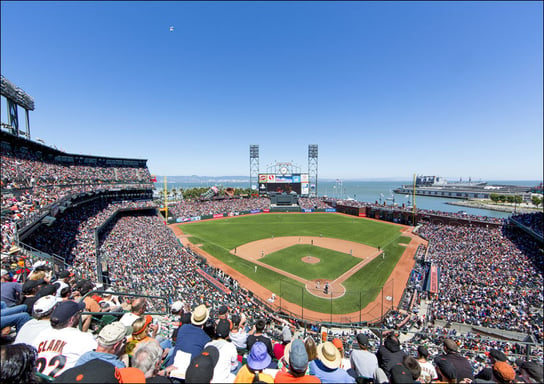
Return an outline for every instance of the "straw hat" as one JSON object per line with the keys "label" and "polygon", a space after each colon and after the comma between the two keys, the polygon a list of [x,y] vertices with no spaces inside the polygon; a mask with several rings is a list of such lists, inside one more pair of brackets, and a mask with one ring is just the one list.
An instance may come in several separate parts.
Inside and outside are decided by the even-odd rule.
{"label": "straw hat", "polygon": [[319,345],[317,349],[317,354],[318,358],[327,368],[334,369],[339,367],[341,363],[341,356],[338,350],[332,342],[326,342]]}
{"label": "straw hat", "polygon": [[203,304],[199,305],[199,307],[198,305],[192,313],[191,318],[191,323],[194,325],[200,325],[204,324],[207,320],[209,316],[209,309]]}

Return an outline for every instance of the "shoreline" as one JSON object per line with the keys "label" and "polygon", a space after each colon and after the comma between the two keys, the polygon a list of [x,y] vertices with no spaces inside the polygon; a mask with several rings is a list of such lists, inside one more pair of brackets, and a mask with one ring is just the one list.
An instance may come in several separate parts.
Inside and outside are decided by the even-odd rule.
{"label": "shoreline", "polygon": [[526,213],[541,212],[542,208],[533,207],[526,205],[519,204],[515,206],[511,204],[503,204],[487,203],[486,201],[472,200],[460,200],[462,201],[450,202],[446,202],[446,204],[451,205],[465,207],[483,209],[491,210],[496,211],[514,213]]}

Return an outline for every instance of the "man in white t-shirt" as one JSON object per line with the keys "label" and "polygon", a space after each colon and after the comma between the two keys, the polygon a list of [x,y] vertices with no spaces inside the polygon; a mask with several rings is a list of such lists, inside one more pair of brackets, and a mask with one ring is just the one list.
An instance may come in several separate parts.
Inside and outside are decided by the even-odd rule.
{"label": "man in white t-shirt", "polygon": [[236,377],[233,372],[237,372],[238,367],[237,350],[234,344],[226,340],[229,336],[230,328],[230,322],[226,319],[220,319],[215,331],[216,339],[209,342],[204,347],[213,346],[219,350],[219,358],[215,366],[212,382],[217,383],[232,383]]}
{"label": "man in white t-shirt", "polygon": [[368,336],[360,332],[356,337],[359,347],[359,349],[353,349],[350,356],[351,367],[356,373],[355,377],[360,377],[368,379],[374,379],[376,370],[378,367],[378,362],[377,358],[375,354],[369,351],[370,345]]}
{"label": "man in white t-shirt", "polygon": [[81,331],[77,328],[81,315],[86,305],[82,302],[77,302],[68,300],[58,303],[52,313],[50,321],[52,329],[44,331],[37,337],[33,340],[32,344],[37,350],[38,354],[36,370],[39,372],[52,377],[56,377],[68,369],[74,367],[81,355],[96,348],[98,344],[91,333],[86,333]]}
{"label": "man in white t-shirt", "polygon": [[135,320],[144,314],[147,308],[147,302],[145,298],[137,298],[133,300],[131,307],[131,312],[125,313],[119,321],[126,326],[132,326]]}
{"label": "man in white t-shirt", "polygon": [[231,319],[232,321],[232,328],[229,335],[230,339],[237,349],[247,349],[247,339],[248,335],[245,329],[246,318],[244,314],[242,314],[241,317],[238,315],[232,315]]}
{"label": "man in white t-shirt", "polygon": [[16,344],[23,343],[31,345],[36,337],[38,337],[43,331],[52,329],[50,321],[50,317],[55,307],[59,301],[56,296],[50,295],[42,297],[36,301],[33,307],[33,319],[31,319],[23,325],[17,334],[14,343]]}
{"label": "man in white t-shirt", "polygon": [[417,360],[421,368],[421,373],[418,379],[421,383],[431,383],[432,380],[438,380],[438,376],[434,365],[427,360],[429,355],[428,350],[423,346],[419,346],[417,350],[418,354]]}

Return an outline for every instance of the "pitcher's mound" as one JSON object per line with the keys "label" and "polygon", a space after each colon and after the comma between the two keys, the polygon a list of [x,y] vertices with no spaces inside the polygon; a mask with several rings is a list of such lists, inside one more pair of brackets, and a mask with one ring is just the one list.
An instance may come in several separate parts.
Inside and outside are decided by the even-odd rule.
{"label": "pitcher's mound", "polygon": [[306,263],[313,264],[319,263],[320,261],[320,259],[316,257],[310,256],[306,256],[301,259],[301,260]]}

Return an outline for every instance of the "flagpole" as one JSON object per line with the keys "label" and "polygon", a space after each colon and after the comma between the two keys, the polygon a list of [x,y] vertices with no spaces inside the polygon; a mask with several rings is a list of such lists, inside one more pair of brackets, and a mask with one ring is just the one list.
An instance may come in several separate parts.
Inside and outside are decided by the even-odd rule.
{"label": "flagpole", "polygon": [[164,190],[165,208],[165,214],[166,224],[168,224],[168,213],[167,196],[167,178],[165,175],[164,180]]}

